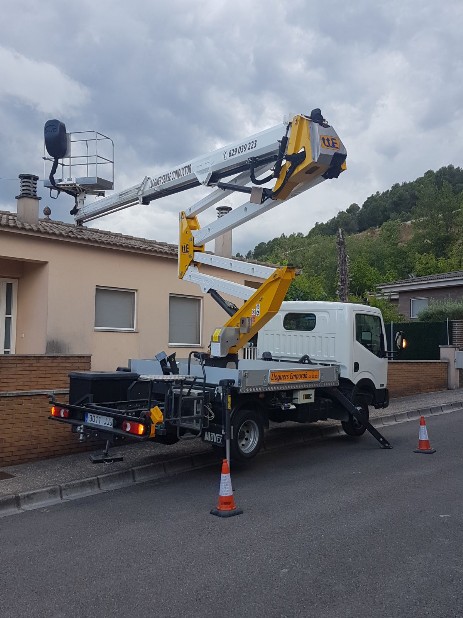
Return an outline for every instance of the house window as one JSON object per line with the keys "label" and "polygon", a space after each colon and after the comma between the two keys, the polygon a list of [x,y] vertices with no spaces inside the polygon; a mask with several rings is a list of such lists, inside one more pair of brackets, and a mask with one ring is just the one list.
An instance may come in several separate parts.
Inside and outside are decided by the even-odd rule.
{"label": "house window", "polygon": [[136,299],[136,291],[134,290],[104,287],[97,287],[95,295],[95,328],[100,330],[135,331]]}
{"label": "house window", "polygon": [[427,308],[429,303],[429,299],[425,298],[411,298],[410,301],[410,318],[417,318],[419,313],[423,310]]}
{"label": "house window", "polygon": [[201,298],[187,296],[169,295],[169,345],[201,346]]}
{"label": "house window", "polygon": [[311,331],[315,329],[316,323],[316,315],[313,313],[287,313],[283,319],[283,326],[285,330],[307,331]]}
{"label": "house window", "polygon": [[385,349],[383,333],[382,332],[382,324],[380,318],[377,316],[366,314],[355,314],[356,338],[357,342],[374,354],[379,357],[383,357]]}
{"label": "house window", "polygon": [[15,354],[15,330],[16,307],[17,285],[17,280],[0,279],[0,354]]}

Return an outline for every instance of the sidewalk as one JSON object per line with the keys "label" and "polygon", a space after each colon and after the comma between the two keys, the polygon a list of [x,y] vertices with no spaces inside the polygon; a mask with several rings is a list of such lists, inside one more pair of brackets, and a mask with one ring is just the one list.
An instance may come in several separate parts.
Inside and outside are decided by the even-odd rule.
{"label": "sidewalk", "polygon": [[[25,464],[0,468],[0,516],[35,508],[126,486],[135,483],[164,478],[196,468],[218,464],[217,456],[208,445],[198,439],[181,441],[172,447],[146,442],[129,445],[113,449],[112,454],[123,454],[124,461],[110,464],[92,464],[87,453],[73,454]],[[392,399],[389,407],[384,410],[370,410],[372,423],[387,437],[387,426],[383,431],[381,427],[414,418],[463,409],[463,389],[456,389]],[[341,432],[340,423],[332,421],[310,425],[298,425],[291,423],[272,425],[266,436],[264,450],[281,447],[286,444],[308,442]],[[375,440],[367,434],[363,439]]]}

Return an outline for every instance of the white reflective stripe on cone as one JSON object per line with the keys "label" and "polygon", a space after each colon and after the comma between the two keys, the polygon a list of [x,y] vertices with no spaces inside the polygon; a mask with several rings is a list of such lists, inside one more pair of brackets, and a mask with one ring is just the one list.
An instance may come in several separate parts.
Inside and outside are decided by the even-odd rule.
{"label": "white reflective stripe on cone", "polygon": [[230,475],[228,474],[222,474],[221,477],[219,493],[222,496],[232,496],[233,494]]}
{"label": "white reflective stripe on cone", "polygon": [[428,440],[428,437],[427,430],[426,426],[420,425],[419,432],[419,440]]}

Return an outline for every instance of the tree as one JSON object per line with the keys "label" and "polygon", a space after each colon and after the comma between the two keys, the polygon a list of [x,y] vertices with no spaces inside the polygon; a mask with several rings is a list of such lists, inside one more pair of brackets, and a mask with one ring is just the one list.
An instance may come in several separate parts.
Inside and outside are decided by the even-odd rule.
{"label": "tree", "polygon": [[293,280],[287,293],[285,300],[299,301],[308,300],[329,300],[328,296],[324,288],[324,282],[321,276],[315,275],[309,276],[303,273],[302,273]]}
{"label": "tree", "polygon": [[338,260],[337,264],[338,284],[338,289],[337,289],[339,300],[342,302],[348,302],[349,290],[349,260],[347,252],[343,230],[339,228],[336,239],[337,251],[337,256]]}
{"label": "tree", "polygon": [[380,298],[370,295],[367,300],[369,305],[380,309],[383,316],[384,322],[403,322],[406,320],[404,316],[398,312],[398,310],[396,306],[388,300],[384,298]]}

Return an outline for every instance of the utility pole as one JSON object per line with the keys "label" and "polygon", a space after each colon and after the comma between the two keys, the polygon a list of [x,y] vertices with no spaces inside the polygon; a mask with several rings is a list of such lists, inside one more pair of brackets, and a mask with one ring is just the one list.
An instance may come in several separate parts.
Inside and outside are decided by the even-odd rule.
{"label": "utility pole", "polygon": [[349,259],[347,254],[345,240],[343,230],[339,227],[336,238],[337,252],[337,257],[338,265],[337,269],[338,277],[338,287],[337,291],[340,302],[348,302],[349,288]]}

